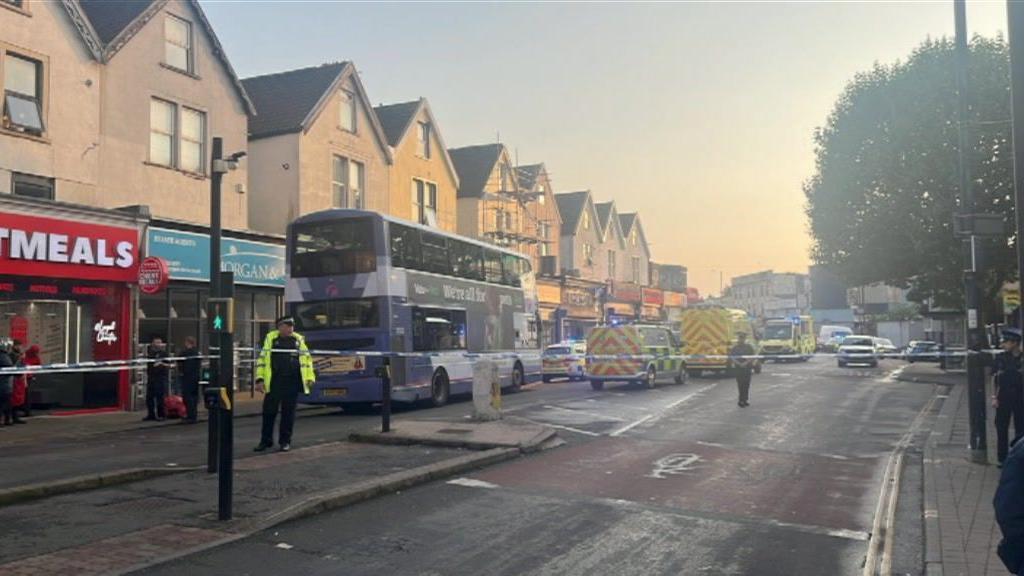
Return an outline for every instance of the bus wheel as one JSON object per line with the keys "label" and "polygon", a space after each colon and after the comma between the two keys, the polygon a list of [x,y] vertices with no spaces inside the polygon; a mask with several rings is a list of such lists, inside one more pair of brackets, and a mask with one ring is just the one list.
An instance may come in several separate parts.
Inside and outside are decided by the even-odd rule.
{"label": "bus wheel", "polygon": [[524,382],[523,367],[518,363],[516,363],[513,369],[512,376],[512,382],[510,387],[510,391],[514,393],[520,391]]}
{"label": "bus wheel", "polygon": [[657,373],[655,367],[652,365],[650,365],[647,370],[644,382],[646,388],[651,389],[656,388],[656,383]]}
{"label": "bus wheel", "polygon": [[604,389],[604,381],[590,380],[590,384],[593,390],[596,391],[600,391]]}
{"label": "bus wheel", "polygon": [[450,392],[448,376],[444,370],[436,370],[432,378],[431,385],[431,401],[434,407],[439,407],[445,405],[448,401]]}

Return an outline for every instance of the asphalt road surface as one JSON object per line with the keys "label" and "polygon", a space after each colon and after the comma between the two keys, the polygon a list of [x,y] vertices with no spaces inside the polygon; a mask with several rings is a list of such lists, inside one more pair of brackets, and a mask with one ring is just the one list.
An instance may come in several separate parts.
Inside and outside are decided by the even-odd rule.
{"label": "asphalt road surface", "polygon": [[[453,479],[288,524],[226,547],[154,569],[150,574],[515,575],[861,575],[886,464],[895,446],[934,409],[934,386],[896,381],[891,374],[902,364],[886,361],[877,369],[840,368],[819,358],[805,364],[772,364],[754,380],[749,408],[737,407],[735,383],[727,379],[692,379],[684,386],[666,386],[653,390],[616,386],[594,393],[587,383],[552,383],[507,398],[508,412],[557,427],[568,445]],[[913,509],[900,511],[894,567],[913,574],[921,517]],[[418,418],[466,411],[466,405],[419,412]]]}

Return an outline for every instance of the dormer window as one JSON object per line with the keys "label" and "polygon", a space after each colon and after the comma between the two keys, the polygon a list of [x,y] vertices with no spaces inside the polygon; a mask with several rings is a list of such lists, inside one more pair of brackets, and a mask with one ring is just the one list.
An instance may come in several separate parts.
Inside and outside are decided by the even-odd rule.
{"label": "dormer window", "polygon": [[582,217],[582,226],[584,230],[589,230],[590,228],[590,222],[589,213],[585,211],[584,210]]}
{"label": "dormer window", "polygon": [[191,23],[175,16],[167,15],[165,22],[165,64],[174,69],[193,74],[193,48]]}
{"label": "dormer window", "polygon": [[343,130],[353,133],[357,131],[357,117],[356,112],[357,110],[354,95],[347,91],[343,90],[339,92],[339,127]]}

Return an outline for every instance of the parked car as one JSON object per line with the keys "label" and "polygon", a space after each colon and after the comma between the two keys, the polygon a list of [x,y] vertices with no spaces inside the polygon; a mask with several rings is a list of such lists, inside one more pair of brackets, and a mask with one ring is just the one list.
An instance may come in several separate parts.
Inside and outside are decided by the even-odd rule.
{"label": "parked car", "polygon": [[587,347],[585,342],[563,342],[563,343],[547,346],[542,355],[542,382],[550,382],[557,378],[567,378],[571,380],[585,380],[585,363]]}
{"label": "parked car", "polygon": [[941,348],[938,343],[931,341],[912,341],[908,349],[906,357],[907,361],[911,363],[918,362],[940,362]]}
{"label": "parked car", "polygon": [[875,342],[876,348],[882,358],[896,358],[901,356],[899,349],[894,345],[890,339],[875,337]]}
{"label": "parked car", "polygon": [[850,336],[846,336],[839,347],[837,355],[837,363],[838,367],[846,367],[852,364],[859,364],[874,367],[878,366],[880,356],[875,337],[860,335],[854,335]]}

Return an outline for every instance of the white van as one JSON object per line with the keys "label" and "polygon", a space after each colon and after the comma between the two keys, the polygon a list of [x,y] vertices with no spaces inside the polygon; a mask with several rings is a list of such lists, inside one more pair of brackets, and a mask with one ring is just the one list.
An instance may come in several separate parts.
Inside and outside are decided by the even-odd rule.
{"label": "white van", "polygon": [[834,325],[823,325],[820,329],[817,342],[817,347],[819,351],[830,352],[835,352],[838,348],[844,338],[853,334],[853,330],[849,327]]}

